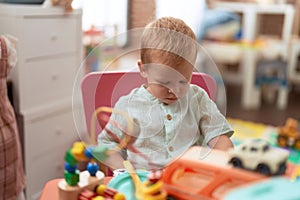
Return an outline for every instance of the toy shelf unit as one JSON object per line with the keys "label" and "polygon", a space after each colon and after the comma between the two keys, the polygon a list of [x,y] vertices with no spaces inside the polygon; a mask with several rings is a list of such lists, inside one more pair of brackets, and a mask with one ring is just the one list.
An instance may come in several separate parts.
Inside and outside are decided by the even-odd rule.
{"label": "toy shelf unit", "polygon": [[113,25],[97,26],[93,26],[88,30],[83,32],[83,43],[85,47],[85,57],[86,55],[85,71],[86,73],[98,71],[105,70],[109,68],[113,70],[117,67],[117,63],[115,63],[115,57],[117,57],[118,49],[124,46],[128,42],[124,40],[124,37],[118,37],[118,24],[111,24]]}
{"label": "toy shelf unit", "polygon": [[71,145],[77,138],[75,126],[73,119],[72,102],[72,92],[74,80],[78,69],[82,61],[83,53],[81,21],[82,15],[81,10],[75,10],[69,13],[64,13],[64,8],[58,7],[44,8],[40,5],[10,4],[0,4],[0,16],[1,32],[15,36],[18,40],[17,47],[18,62],[9,75],[9,80],[11,80],[13,87],[12,91],[13,101],[18,123],[24,159],[24,164],[26,176],[26,200],[38,200],[45,183],[50,180],[61,177],[64,169],[62,152],[65,152],[67,147]]}
{"label": "toy shelf unit", "polygon": [[[292,33],[294,14],[295,10],[293,6],[288,4],[267,4],[239,2],[216,2],[215,6],[220,9],[236,13],[241,16],[241,42],[226,43],[212,42],[204,45],[212,57],[218,64],[238,64],[238,75],[230,73],[223,72],[225,79],[232,82],[242,84],[242,106],[246,109],[255,109],[259,108],[261,101],[261,85],[255,84],[257,80],[256,81],[257,66],[260,61],[274,61],[278,60],[285,63],[283,70],[281,66],[276,69],[280,76],[287,73],[287,65]],[[283,16],[282,24],[280,32],[278,35],[263,35],[261,28],[263,19],[266,16]],[[285,108],[287,103],[288,89],[287,85],[283,84],[279,86],[279,94],[277,104],[278,108]],[[258,71],[262,72],[265,70],[260,70]]]}
{"label": "toy shelf unit", "polygon": [[289,81],[296,84],[300,84],[300,39],[296,39],[292,42],[291,49],[288,66],[288,77]]}

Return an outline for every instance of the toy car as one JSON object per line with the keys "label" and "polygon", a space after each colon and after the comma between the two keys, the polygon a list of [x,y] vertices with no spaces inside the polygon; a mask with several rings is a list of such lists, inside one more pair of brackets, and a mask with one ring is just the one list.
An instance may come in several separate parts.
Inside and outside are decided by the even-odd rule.
{"label": "toy car", "polygon": [[228,151],[230,157],[229,161],[233,166],[259,172],[260,173],[266,175],[279,175],[285,173],[286,168],[286,164],[289,154],[287,150],[279,148],[271,147],[266,141],[259,139],[251,139],[238,146],[234,149]]}

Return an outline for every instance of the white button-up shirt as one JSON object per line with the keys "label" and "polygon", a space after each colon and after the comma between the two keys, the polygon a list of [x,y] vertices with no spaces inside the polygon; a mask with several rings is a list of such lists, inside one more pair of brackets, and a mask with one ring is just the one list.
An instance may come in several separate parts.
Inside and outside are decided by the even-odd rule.
{"label": "white button-up shirt", "polygon": [[[185,96],[174,103],[166,106],[150,93],[147,90],[144,86],[135,89],[129,94],[120,98],[113,109],[127,112],[135,121],[135,128],[132,134],[135,139],[132,148],[127,149],[128,160],[134,165],[136,169],[145,169],[160,168],[166,165],[173,159],[179,156],[183,153],[190,147],[194,145],[206,145],[213,138],[222,134],[232,135],[233,131],[226,119],[218,109],[216,105],[202,88],[191,84],[189,90]],[[128,127],[126,119],[119,114],[113,113],[108,124],[107,123],[106,129],[111,131],[114,135],[120,138],[124,138],[124,133]],[[114,148],[119,144],[108,135],[105,129],[98,135],[98,145],[104,145],[110,148]],[[117,122],[117,125],[111,121]]]}

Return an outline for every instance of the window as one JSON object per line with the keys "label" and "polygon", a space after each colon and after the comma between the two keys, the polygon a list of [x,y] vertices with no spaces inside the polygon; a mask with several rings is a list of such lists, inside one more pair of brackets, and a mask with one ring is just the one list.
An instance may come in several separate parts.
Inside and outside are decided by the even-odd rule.
{"label": "window", "polygon": [[[106,36],[110,38],[114,36],[115,32],[115,27],[117,27],[117,31],[120,35],[120,33],[126,33],[128,26],[128,0],[108,0],[110,1],[104,0],[73,0],[72,6],[76,9],[81,8],[83,13],[82,20],[82,27],[84,31],[91,29],[91,27],[95,27],[103,30]],[[121,37],[126,39],[126,41],[123,40],[118,42],[120,46],[127,42],[127,37]]]}

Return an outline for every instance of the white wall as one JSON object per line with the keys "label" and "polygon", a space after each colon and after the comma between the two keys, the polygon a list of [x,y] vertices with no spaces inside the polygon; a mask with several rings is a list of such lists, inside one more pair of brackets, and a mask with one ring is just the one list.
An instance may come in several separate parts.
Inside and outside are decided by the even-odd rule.
{"label": "white wall", "polygon": [[201,21],[205,6],[205,0],[156,0],[156,14],[157,18],[159,18],[165,16],[171,16],[179,18],[185,21],[193,30],[196,34],[196,36],[201,25]]}
{"label": "white wall", "polygon": [[72,4],[73,8],[82,8],[83,10],[83,17],[82,21],[83,25],[83,30],[88,30],[92,25],[97,26],[111,26],[115,24],[119,25],[118,26],[119,32],[123,32],[127,30],[127,22],[128,4],[127,0],[73,0]]}

